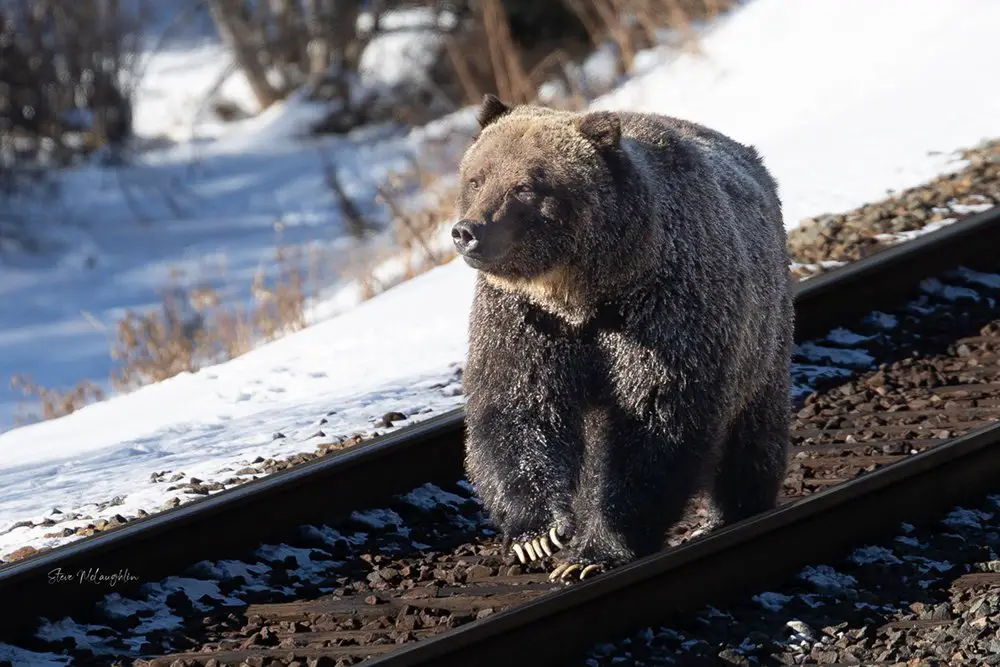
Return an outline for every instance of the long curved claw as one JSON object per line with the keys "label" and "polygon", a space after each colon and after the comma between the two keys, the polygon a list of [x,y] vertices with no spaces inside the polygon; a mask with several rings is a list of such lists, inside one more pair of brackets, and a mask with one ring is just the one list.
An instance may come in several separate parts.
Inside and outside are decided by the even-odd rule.
{"label": "long curved claw", "polygon": [[579,576],[580,580],[586,579],[589,575],[599,571],[603,568],[599,565],[595,564],[591,564],[586,566],[581,572]]}
{"label": "long curved claw", "polygon": [[570,575],[577,570],[582,568],[579,563],[563,563],[555,568],[549,577],[550,580],[554,580],[558,579],[567,580]]}
{"label": "long curved claw", "polygon": [[515,542],[512,546],[512,550],[521,564],[540,561],[547,557],[551,557],[565,546],[560,539],[560,534],[557,528],[552,526],[546,535],[521,542]]}
{"label": "long curved claw", "polygon": [[565,580],[569,579],[571,575],[582,567],[579,563],[573,563],[563,571],[560,577],[561,579]]}
{"label": "long curved claw", "polygon": [[569,562],[560,564],[553,569],[549,576],[549,580],[553,581],[559,578],[565,569],[569,567],[570,563]]}
{"label": "long curved claw", "polygon": [[540,549],[548,556],[552,557],[553,552],[549,545],[549,541],[547,537],[543,537],[535,541],[536,553]]}

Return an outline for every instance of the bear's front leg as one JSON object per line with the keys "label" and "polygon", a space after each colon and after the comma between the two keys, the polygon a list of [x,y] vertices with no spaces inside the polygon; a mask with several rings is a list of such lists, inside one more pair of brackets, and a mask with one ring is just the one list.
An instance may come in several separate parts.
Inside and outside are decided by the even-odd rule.
{"label": "bear's front leg", "polygon": [[552,573],[550,579],[581,579],[658,551],[662,546],[666,530],[680,518],[687,502],[701,486],[702,472],[717,446],[694,411],[686,411],[684,403],[663,391],[646,411],[629,410],[627,406],[615,406],[589,419],[581,481],[574,500],[574,510],[579,527],[569,547],[559,554],[560,562]]}
{"label": "bear's front leg", "polygon": [[501,405],[480,405],[475,396],[471,396],[467,412],[467,440],[466,469],[493,521],[502,532],[504,551],[514,554],[520,562],[536,561],[551,555],[567,544],[575,529],[572,507],[572,495],[582,451],[579,427],[571,427],[579,420],[567,419],[555,423],[534,411],[519,408],[515,403]]}

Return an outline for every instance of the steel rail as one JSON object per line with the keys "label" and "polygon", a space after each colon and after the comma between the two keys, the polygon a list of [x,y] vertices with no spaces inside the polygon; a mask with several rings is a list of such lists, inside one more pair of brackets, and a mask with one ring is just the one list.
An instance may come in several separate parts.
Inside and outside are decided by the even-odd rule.
{"label": "steel rail", "polygon": [[[355,510],[427,482],[451,482],[463,476],[464,411],[459,409],[324,457],[30,557],[0,568],[0,639],[13,641],[33,631],[39,616],[60,617],[86,608],[110,591],[105,587],[80,585],[67,592],[50,583],[50,573],[57,569],[66,574],[98,569],[105,574],[127,570],[135,579],[120,582],[113,590],[127,596],[144,583],[158,580],[200,560],[233,557],[262,543],[280,541],[299,525],[333,521]],[[954,267],[984,268],[996,262],[1000,240],[1000,206],[799,284],[795,285],[796,341],[811,339],[840,324],[916,293],[922,280]]]}
{"label": "steel rail", "polygon": [[692,611],[762,589],[794,573],[806,565],[841,556],[865,540],[881,537],[905,520],[918,520],[950,509],[962,501],[997,489],[1000,476],[1000,424],[965,435],[899,462],[666,551],[632,563],[595,578],[508,609],[439,636],[414,643],[365,663],[374,667],[507,667],[527,659],[532,664],[555,666],[577,656],[579,665],[587,648],[645,627],[662,625],[676,614]]}

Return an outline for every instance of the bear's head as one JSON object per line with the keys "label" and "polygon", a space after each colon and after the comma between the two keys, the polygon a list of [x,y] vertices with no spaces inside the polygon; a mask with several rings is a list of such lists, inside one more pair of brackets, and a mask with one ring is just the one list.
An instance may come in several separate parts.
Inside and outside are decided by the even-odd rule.
{"label": "bear's head", "polygon": [[456,248],[470,266],[480,271],[491,281],[530,292],[565,281],[568,272],[589,262],[594,238],[608,238],[601,230],[615,207],[616,185],[611,166],[620,152],[621,128],[618,116],[607,112],[576,114],[532,106],[509,107],[491,94],[486,96],[477,117],[482,131],[464,155],[460,168],[460,186],[457,204],[458,221],[450,231]]}

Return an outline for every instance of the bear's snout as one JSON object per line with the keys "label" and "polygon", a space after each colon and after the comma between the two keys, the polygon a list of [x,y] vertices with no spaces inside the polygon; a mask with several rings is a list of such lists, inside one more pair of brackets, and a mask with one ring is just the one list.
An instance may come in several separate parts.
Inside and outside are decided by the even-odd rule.
{"label": "bear's snout", "polygon": [[491,262],[502,258],[508,251],[511,240],[503,225],[497,221],[490,223],[482,223],[464,219],[456,223],[452,228],[451,235],[457,251],[475,268],[479,268]]}
{"label": "bear's snout", "polygon": [[452,238],[458,252],[464,256],[469,255],[476,256],[480,251],[480,241],[478,231],[475,227],[481,227],[481,225],[476,225],[468,220],[461,220],[453,226],[451,233]]}

